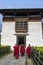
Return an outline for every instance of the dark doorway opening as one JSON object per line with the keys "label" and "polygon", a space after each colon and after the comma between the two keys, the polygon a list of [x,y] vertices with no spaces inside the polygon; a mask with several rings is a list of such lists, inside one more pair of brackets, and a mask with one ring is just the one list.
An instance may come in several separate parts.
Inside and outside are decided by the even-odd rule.
{"label": "dark doorway opening", "polygon": [[18,45],[24,44],[25,46],[26,42],[26,36],[22,35],[23,36],[17,36],[17,41]]}

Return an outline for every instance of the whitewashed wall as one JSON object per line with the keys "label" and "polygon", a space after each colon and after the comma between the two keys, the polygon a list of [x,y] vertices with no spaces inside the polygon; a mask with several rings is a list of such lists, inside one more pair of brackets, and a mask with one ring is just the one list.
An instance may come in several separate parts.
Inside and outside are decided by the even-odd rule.
{"label": "whitewashed wall", "polygon": [[[39,22],[28,22],[28,34],[30,34],[26,36],[26,45],[27,47],[29,43],[30,44],[33,46],[42,46],[43,45],[42,32],[42,28],[40,20]],[[14,35],[15,33],[15,22],[4,22],[2,23],[2,27],[1,40],[1,44],[4,45],[10,45],[12,49],[13,45],[15,45],[16,41],[16,35]]]}
{"label": "whitewashed wall", "polygon": [[14,44],[15,46],[16,40],[16,36],[14,35],[15,33],[15,22],[3,22],[2,25],[2,29],[1,40],[1,44],[4,45],[8,45],[12,46],[11,49],[13,46]]}
{"label": "whitewashed wall", "polygon": [[29,43],[30,44],[33,46],[42,46],[43,45],[42,34],[42,26],[40,21],[38,22],[28,22],[28,34],[29,34],[26,39],[27,47]]}

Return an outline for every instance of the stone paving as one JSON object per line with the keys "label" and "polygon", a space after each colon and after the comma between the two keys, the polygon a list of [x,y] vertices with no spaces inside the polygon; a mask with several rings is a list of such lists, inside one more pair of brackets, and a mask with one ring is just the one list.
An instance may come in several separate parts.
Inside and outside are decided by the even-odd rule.
{"label": "stone paving", "polygon": [[28,65],[33,65],[33,63],[31,59],[29,58],[27,58],[27,61]]}
{"label": "stone paving", "polygon": [[12,54],[10,54],[1,59],[0,60],[0,65],[25,65],[25,57],[23,57],[19,56],[19,59],[15,59],[13,56],[13,52]]}
{"label": "stone paving", "polygon": [[33,63],[31,59],[28,59],[27,61],[28,65],[33,65]]}

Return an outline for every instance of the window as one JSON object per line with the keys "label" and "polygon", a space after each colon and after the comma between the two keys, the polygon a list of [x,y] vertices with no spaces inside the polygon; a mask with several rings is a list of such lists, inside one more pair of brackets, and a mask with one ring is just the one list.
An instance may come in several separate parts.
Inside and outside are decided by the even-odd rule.
{"label": "window", "polygon": [[28,22],[26,21],[16,21],[16,23],[15,28],[16,32],[27,32],[28,30]]}

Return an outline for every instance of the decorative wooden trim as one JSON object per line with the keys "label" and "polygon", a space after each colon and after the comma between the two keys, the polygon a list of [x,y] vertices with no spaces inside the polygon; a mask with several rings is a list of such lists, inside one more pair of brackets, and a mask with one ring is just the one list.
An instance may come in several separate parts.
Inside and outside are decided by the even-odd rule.
{"label": "decorative wooden trim", "polygon": [[30,35],[26,33],[22,34],[19,34],[17,33],[13,35],[22,35],[20,36],[26,35]]}
{"label": "decorative wooden trim", "polygon": [[19,16],[18,18],[14,18],[16,22],[17,21],[28,21],[29,19],[29,17],[25,17],[27,18],[23,17],[23,18]]}
{"label": "decorative wooden trim", "polygon": [[13,22],[19,21],[23,21],[32,22],[36,22],[41,21],[41,16],[33,16],[23,17],[23,18],[19,16],[18,18],[13,16],[4,16],[3,18],[3,22],[11,22],[15,21]]}
{"label": "decorative wooden trim", "polygon": [[14,21],[14,17],[3,17],[3,22],[13,22]]}
{"label": "decorative wooden trim", "polygon": [[40,21],[41,23],[41,17],[30,17],[29,23],[30,22],[39,22]]}
{"label": "decorative wooden trim", "polygon": [[27,33],[29,31],[27,30],[16,30],[15,29],[16,33],[22,33],[20,32],[24,33]]}

